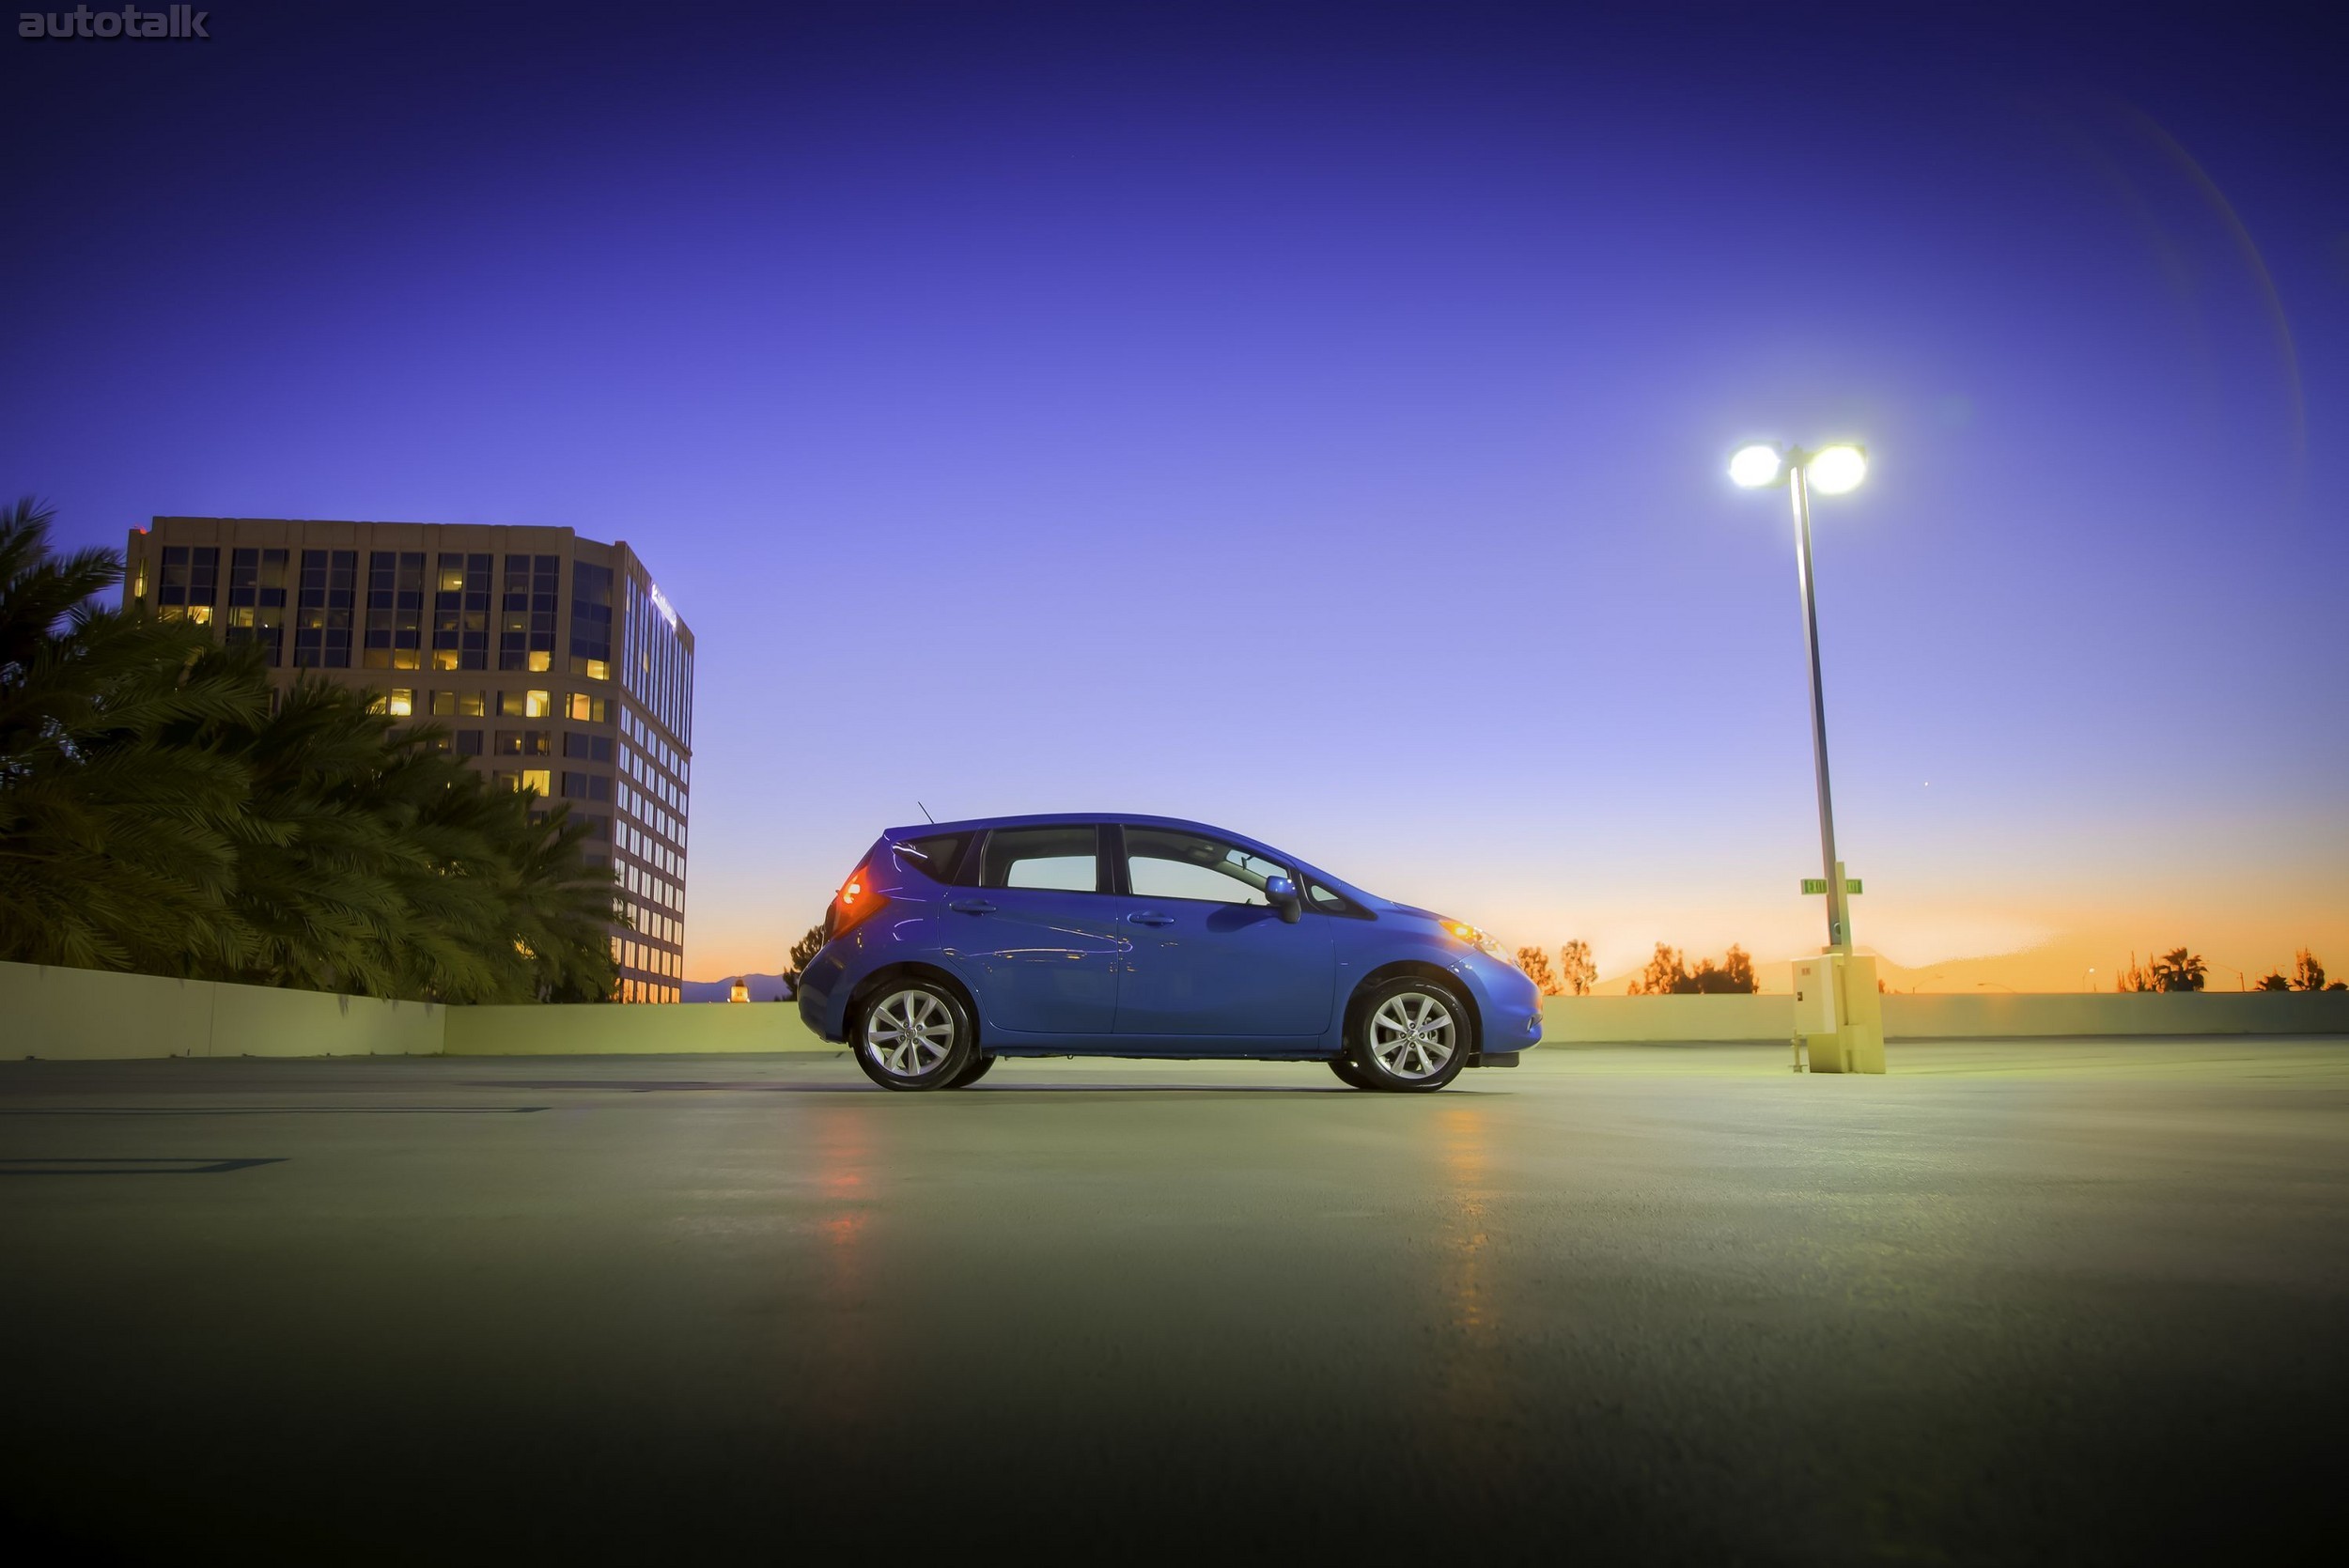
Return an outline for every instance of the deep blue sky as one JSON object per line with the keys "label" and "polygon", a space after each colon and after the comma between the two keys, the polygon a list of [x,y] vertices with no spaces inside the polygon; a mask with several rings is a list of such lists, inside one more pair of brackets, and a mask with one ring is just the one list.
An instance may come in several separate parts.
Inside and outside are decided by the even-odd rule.
{"label": "deep blue sky", "polygon": [[1869,879],[1859,936],[1911,965],[2048,943],[2065,968],[2185,940],[2255,974],[2304,941],[2348,949],[2349,113],[2342,40],[2279,12],[1769,7],[1616,16],[1544,8],[1062,6],[218,8],[210,44],[0,41],[9,118],[0,487],[51,499],[69,542],[109,542],[158,512],[561,524],[637,547],[701,645],[689,969],[771,968],[879,826],[919,816],[1111,806],[1217,819],[1523,942],[1593,937],[1611,970],[1659,940],[1780,956],[1816,943],[1817,912],[1790,890],[1817,862],[1794,572],[1782,504],[1728,488],[1721,459],[1744,437],[1866,440],[1872,483],[1819,514],[1822,614],[1845,856]]}

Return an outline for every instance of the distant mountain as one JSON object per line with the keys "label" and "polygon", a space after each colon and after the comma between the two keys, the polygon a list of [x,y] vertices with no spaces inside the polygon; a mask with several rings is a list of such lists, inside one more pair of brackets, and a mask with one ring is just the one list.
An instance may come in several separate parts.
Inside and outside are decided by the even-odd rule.
{"label": "distant mountain", "polygon": [[[792,990],[782,975],[754,973],[740,977],[747,982],[751,1001],[767,1002],[792,1000]],[[681,986],[681,1000],[686,1002],[725,1002],[729,1001],[734,976],[730,976],[712,981],[684,981]]]}

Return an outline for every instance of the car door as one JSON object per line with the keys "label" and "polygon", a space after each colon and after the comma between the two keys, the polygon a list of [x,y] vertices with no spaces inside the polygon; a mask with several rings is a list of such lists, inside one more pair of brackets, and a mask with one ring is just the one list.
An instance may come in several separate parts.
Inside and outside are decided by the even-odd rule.
{"label": "car door", "polygon": [[1112,1032],[1122,961],[1130,945],[1119,903],[1112,893],[1097,824],[989,830],[977,852],[976,886],[954,888],[945,901],[949,951],[973,984],[984,1029],[1106,1039]]}
{"label": "car door", "polygon": [[1296,923],[1285,922],[1261,891],[1268,876],[1292,876],[1290,869],[1236,845],[1188,831],[1128,824],[1121,829],[1126,893],[1122,902],[1132,947],[1120,988],[1116,1027],[1122,1042],[1190,1040],[1242,1048],[1243,1043],[1311,1038],[1329,1028],[1334,987],[1332,942],[1328,920],[1308,911]]}

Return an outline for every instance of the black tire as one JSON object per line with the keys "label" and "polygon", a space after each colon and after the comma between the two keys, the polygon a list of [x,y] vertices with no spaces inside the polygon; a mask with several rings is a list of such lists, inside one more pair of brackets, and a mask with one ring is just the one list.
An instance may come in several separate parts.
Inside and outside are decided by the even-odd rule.
{"label": "black tire", "polygon": [[1349,1057],[1344,1054],[1329,1060],[1329,1064],[1333,1073],[1346,1085],[1357,1090],[1370,1090],[1375,1086],[1364,1078],[1353,1064]]}
{"label": "black tire", "polygon": [[917,1092],[956,1086],[976,1055],[975,1032],[969,1011],[956,992],[931,980],[909,977],[883,984],[860,1003],[851,1035],[852,1052],[861,1069],[878,1085],[895,1092]]}
{"label": "black tire", "polygon": [[1456,1078],[1476,1047],[1474,1019],[1460,993],[1448,984],[1411,974],[1385,981],[1361,994],[1349,1011],[1347,1036],[1349,1064],[1370,1088],[1397,1093],[1426,1093],[1440,1089]]}
{"label": "black tire", "polygon": [[956,1089],[966,1088],[987,1075],[998,1059],[994,1056],[974,1052],[959,1076],[946,1087]]}

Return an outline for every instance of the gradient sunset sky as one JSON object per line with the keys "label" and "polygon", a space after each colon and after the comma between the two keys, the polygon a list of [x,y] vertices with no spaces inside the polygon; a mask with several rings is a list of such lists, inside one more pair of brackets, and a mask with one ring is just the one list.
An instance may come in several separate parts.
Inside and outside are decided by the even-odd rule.
{"label": "gradient sunset sky", "polygon": [[1455,6],[223,6],[209,43],[0,40],[8,104],[0,489],[54,503],[65,544],[113,544],[154,514],[558,524],[636,548],[700,640],[687,970],[698,978],[772,969],[879,829],[921,816],[1102,808],[1190,815],[1252,832],[1369,888],[1486,924],[1512,944],[1589,938],[1611,974],[1662,941],[1782,959],[1821,940],[1814,806],[1795,572],[1783,499],[1731,488],[1724,457],[1747,438],[1864,440],[1871,483],[1818,506],[1818,575],[1840,822],[1860,943],[1952,985],[2070,985],[2181,941],[2253,980],[2306,944],[2349,973],[2349,113],[2340,39],[2283,11],[1779,6],[1605,11]]}

